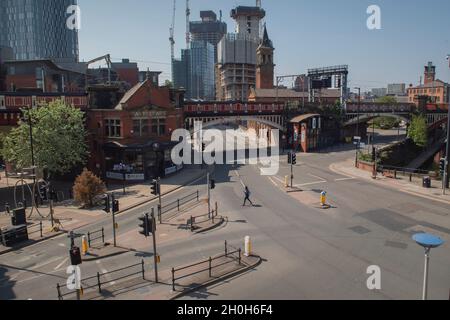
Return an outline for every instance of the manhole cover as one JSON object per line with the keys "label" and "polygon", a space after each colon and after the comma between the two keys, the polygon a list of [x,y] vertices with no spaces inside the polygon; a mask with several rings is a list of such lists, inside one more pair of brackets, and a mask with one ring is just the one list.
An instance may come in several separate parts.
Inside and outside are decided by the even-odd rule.
{"label": "manhole cover", "polygon": [[371,232],[372,231],[362,226],[356,226],[354,227],[348,228],[351,230],[356,233],[361,234],[366,234]]}

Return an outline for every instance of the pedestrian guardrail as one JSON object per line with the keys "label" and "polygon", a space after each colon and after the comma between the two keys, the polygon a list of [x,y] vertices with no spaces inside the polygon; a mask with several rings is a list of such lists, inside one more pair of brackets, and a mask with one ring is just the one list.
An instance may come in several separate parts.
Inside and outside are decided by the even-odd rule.
{"label": "pedestrian guardrail", "polygon": [[[224,254],[218,256],[212,257],[197,263],[182,267],[176,268],[172,268],[172,290],[175,291],[176,289],[176,281],[190,277],[198,274],[208,272],[209,278],[212,278],[212,271],[217,268],[237,261],[239,265],[242,265],[242,249],[240,248],[230,251],[227,241],[225,241],[225,250]],[[216,265],[212,264],[216,261],[224,257],[227,258],[231,258],[230,260]],[[200,270],[190,271],[188,270],[196,267],[201,268]],[[186,271],[181,275],[176,275],[183,271]]]}
{"label": "pedestrian guardrail", "polygon": [[[145,280],[145,268],[144,259],[139,263],[135,264],[125,267],[104,273],[97,272],[96,276],[92,276],[81,280],[81,286],[80,290],[82,296],[86,290],[88,290],[96,288],[101,295],[102,289],[106,287],[105,285],[121,280],[132,277],[137,275],[141,275],[143,280]],[[77,293],[77,290],[71,290],[64,292],[62,288],[65,288],[58,283],[56,286],[59,300],[64,300],[65,297],[71,296]],[[137,269],[138,271],[133,272],[118,276],[114,278],[110,275],[115,275],[121,272],[130,269]],[[105,276],[108,278],[104,280]]]}
{"label": "pedestrian guardrail", "polygon": [[197,191],[184,197],[178,199],[169,203],[158,206],[158,219],[161,224],[163,215],[176,209],[179,213],[182,206],[194,201],[200,202],[199,201],[199,192],[197,189]]}
{"label": "pedestrian guardrail", "polygon": [[214,225],[216,219],[218,215],[217,202],[216,205],[216,209],[213,209],[210,214],[206,214],[197,216],[191,216],[189,220],[188,219],[187,224],[190,228],[191,232],[195,232],[195,225],[211,221]]}
{"label": "pedestrian guardrail", "polygon": [[432,172],[425,170],[410,168],[382,165],[378,165],[376,170],[386,176],[389,176],[395,179],[400,175],[404,177],[409,177],[409,181],[411,182],[413,177],[416,177],[421,178],[427,176],[435,176],[437,175],[433,172]]}
{"label": "pedestrian guardrail", "polygon": [[87,238],[89,247],[97,241],[101,239],[101,243],[104,244],[105,244],[105,234],[104,227],[102,227],[102,229],[90,232],[87,233]]}
{"label": "pedestrian guardrail", "polygon": [[41,238],[43,237],[43,223],[41,220],[38,224],[30,225],[32,226],[27,226],[28,234],[29,235],[30,235],[34,234],[39,233]]}

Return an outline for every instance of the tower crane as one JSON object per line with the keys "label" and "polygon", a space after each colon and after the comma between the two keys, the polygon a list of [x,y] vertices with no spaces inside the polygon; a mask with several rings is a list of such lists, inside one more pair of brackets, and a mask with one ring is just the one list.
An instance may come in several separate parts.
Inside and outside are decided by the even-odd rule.
{"label": "tower crane", "polygon": [[171,47],[171,62],[173,62],[175,58],[175,40],[174,36],[175,28],[176,10],[176,0],[173,0],[173,12],[172,21],[170,29],[170,37],[169,39]]}
{"label": "tower crane", "polygon": [[190,13],[191,13],[190,9],[190,5],[189,0],[186,0],[186,49],[189,49],[190,45]]}

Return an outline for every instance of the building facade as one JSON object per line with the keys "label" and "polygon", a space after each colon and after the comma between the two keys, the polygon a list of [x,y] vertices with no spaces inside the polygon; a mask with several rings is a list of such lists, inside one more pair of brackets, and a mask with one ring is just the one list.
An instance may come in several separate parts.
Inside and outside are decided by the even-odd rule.
{"label": "building facade", "polygon": [[274,61],[274,49],[273,44],[268,35],[267,29],[264,25],[264,31],[263,38],[260,44],[257,49],[257,58],[256,81],[256,89],[274,89],[274,70],[275,66]]}
{"label": "building facade", "polygon": [[42,0],[38,1],[24,0],[2,0],[0,3],[0,46],[7,46],[12,48],[16,59],[21,60],[52,59],[58,62],[77,62],[79,58],[78,45],[78,32],[76,29],[72,30],[67,27],[67,20],[73,13],[67,13],[69,6],[78,4],[76,0]]}
{"label": "building facade", "polygon": [[404,83],[401,83],[397,84],[388,84],[387,91],[387,95],[401,96],[406,95],[406,84]]}
{"label": "building facade", "polygon": [[173,60],[174,80],[174,87],[178,89],[184,88],[186,95],[186,99],[205,100],[214,100],[215,96],[214,47],[212,44],[206,41],[192,41],[188,50],[182,50],[181,56],[181,60]]}
{"label": "building facade", "polygon": [[212,44],[214,47],[214,63],[217,63],[217,46],[223,36],[227,34],[227,24],[221,20],[217,20],[217,15],[212,11],[201,11],[200,13],[201,21],[196,21],[190,22],[190,35],[192,41],[205,41]]}
{"label": "building facade", "polygon": [[426,67],[425,65],[424,72],[424,84],[420,84],[419,86],[410,86],[407,91],[408,93],[408,102],[418,105],[421,100],[429,103],[444,104],[448,104],[450,101],[450,85],[436,78],[436,68],[430,61]]}

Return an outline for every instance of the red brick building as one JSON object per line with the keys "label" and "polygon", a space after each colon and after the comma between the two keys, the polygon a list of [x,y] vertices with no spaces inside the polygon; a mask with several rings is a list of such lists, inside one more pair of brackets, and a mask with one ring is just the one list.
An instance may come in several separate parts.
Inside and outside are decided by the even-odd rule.
{"label": "red brick building", "polygon": [[184,97],[182,92],[172,90],[168,87],[156,87],[149,78],[144,82],[136,85],[124,95],[120,102],[112,109],[103,109],[89,110],[87,117],[87,125],[89,132],[89,141],[91,154],[88,167],[97,174],[106,178],[120,180],[124,176],[123,167],[126,173],[125,177],[127,181],[141,181],[150,179],[170,173],[176,170],[171,161],[171,150],[175,144],[171,142],[171,133],[178,128],[183,127],[183,111],[182,106]]}

